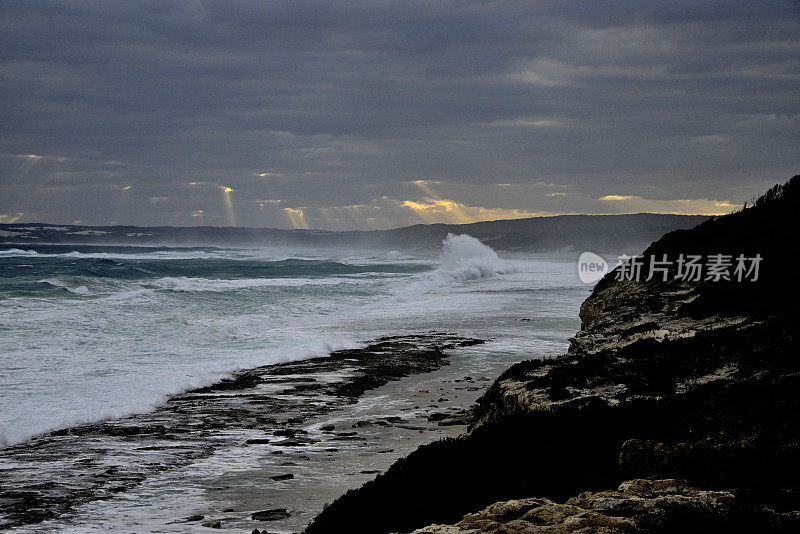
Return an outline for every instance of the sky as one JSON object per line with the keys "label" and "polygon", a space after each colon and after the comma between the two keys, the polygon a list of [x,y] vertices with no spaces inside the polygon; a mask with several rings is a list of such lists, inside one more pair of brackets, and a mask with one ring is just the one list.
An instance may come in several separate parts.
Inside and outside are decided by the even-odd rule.
{"label": "sky", "polygon": [[77,1],[51,2],[3,0],[0,4],[0,223],[25,222],[154,225],[226,225],[287,228],[372,229],[435,222],[455,223],[573,213],[726,213],[800,170],[800,3],[761,1],[418,1]]}

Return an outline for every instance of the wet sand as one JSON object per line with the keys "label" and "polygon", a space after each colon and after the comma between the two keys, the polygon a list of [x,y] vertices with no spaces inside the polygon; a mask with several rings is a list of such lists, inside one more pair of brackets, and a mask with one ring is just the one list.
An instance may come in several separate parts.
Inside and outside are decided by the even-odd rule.
{"label": "wet sand", "polygon": [[465,376],[463,366],[448,366],[452,354],[466,351],[483,341],[439,333],[413,336],[381,338],[360,349],[336,351],[328,357],[262,367],[239,372],[221,383],[175,396],[153,412],[61,430],[0,451],[0,527],[29,532],[66,530],[91,532],[104,530],[181,532],[218,527],[238,530],[267,529],[271,532],[298,532],[328,503],[387,469],[389,465],[420,445],[463,430],[465,411],[489,382],[489,377]]}

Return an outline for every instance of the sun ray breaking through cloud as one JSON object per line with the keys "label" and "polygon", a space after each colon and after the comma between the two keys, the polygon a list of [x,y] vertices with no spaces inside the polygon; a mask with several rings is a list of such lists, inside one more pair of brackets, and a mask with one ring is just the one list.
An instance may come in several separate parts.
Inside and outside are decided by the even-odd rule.
{"label": "sun ray breaking through cloud", "polygon": [[235,190],[227,186],[220,186],[221,191],[223,200],[223,204],[227,222],[229,226],[236,226],[236,219],[232,200],[231,195]]}
{"label": "sun ray breaking through cloud", "polygon": [[[722,11],[718,2],[702,0],[688,7],[647,0],[629,6],[601,3],[502,2],[358,4],[342,13],[341,2],[320,1],[315,11],[298,2],[286,3],[279,18],[270,3],[235,4],[211,0],[201,3],[206,16],[197,18],[180,3],[166,4],[163,9],[109,9],[106,3],[82,3],[80,9],[54,9],[47,3],[5,3],[2,18],[4,46],[0,70],[0,214],[24,213],[22,221],[140,224],[191,224],[370,229],[433,221],[463,221],[528,214],[605,213],[645,211],[718,214],[733,208],[797,171],[800,101],[797,97],[800,19],[794,3],[735,2]],[[258,198],[285,198],[281,206],[252,202]],[[304,215],[290,217],[284,208],[300,209]],[[133,186],[127,195],[113,184]]]}
{"label": "sun ray breaking through cloud", "polygon": [[305,218],[303,210],[299,208],[292,208],[288,207],[283,209],[293,229],[309,229],[310,227],[308,223]]}

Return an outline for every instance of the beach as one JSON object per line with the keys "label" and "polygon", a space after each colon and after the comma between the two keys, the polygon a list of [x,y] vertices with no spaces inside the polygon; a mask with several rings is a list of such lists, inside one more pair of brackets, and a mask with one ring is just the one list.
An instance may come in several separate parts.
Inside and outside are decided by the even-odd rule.
{"label": "beach", "polygon": [[[151,250],[72,247],[9,249],[1,260],[18,276],[6,279],[5,320],[14,361],[3,397],[5,447],[0,450],[0,525],[17,532],[101,532],[110,530],[181,532],[214,526],[237,529],[269,528],[271,532],[298,532],[332,500],[368,481],[420,445],[464,431],[473,403],[504,368],[525,357],[523,349],[534,345],[544,358],[565,350],[568,336],[577,326],[577,307],[587,288],[576,279],[572,262],[554,255],[524,255],[503,259],[475,240],[453,258],[378,254],[325,258],[220,248]],[[38,380],[39,353],[58,353],[41,370],[59,369],[62,380]]]}

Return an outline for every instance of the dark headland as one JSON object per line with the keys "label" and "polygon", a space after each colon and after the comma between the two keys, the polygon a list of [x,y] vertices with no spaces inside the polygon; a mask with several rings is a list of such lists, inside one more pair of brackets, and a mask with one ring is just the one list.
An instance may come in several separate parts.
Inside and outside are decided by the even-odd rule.
{"label": "dark headland", "polygon": [[585,250],[609,253],[638,252],[658,237],[671,230],[692,227],[705,220],[707,216],[640,213],[616,215],[568,215],[482,222],[465,224],[421,224],[388,230],[358,231],[341,231],[232,227],[157,227],[61,225],[37,223],[0,224],[0,243],[22,245],[55,244],[118,245],[149,247],[176,246],[206,246],[210,245],[255,247],[270,246],[282,247],[396,249],[406,252],[440,251],[443,239],[450,233],[457,234],[467,233],[494,248],[507,251],[542,252]]}
{"label": "dark headland", "polygon": [[646,256],[702,254],[762,255],[758,281],[687,282],[675,280],[617,281],[614,270],[601,280],[581,308],[582,326],[565,355],[550,360],[532,359],[510,367],[478,402],[467,434],[425,445],[358,490],[348,492],[325,509],[306,530],[306,534],[411,532],[423,533],[710,532],[800,532],[800,349],[798,342],[798,214],[800,210],[800,175],[782,186],[776,186],[745,210],[664,235],[644,252]]}

